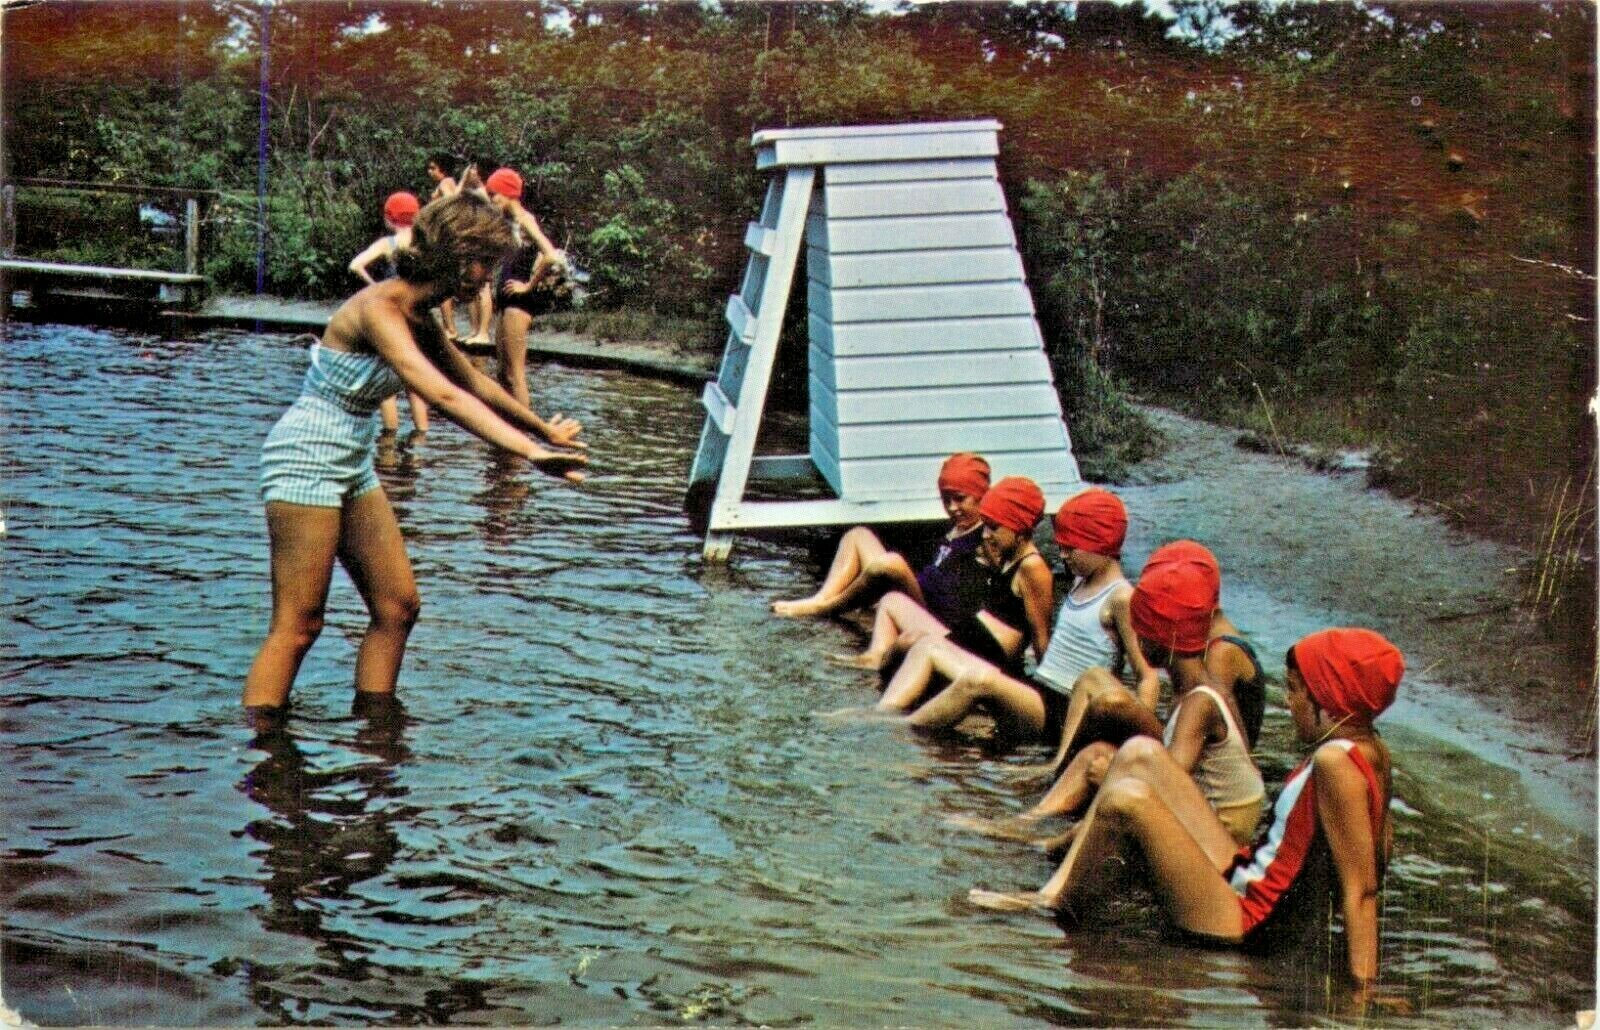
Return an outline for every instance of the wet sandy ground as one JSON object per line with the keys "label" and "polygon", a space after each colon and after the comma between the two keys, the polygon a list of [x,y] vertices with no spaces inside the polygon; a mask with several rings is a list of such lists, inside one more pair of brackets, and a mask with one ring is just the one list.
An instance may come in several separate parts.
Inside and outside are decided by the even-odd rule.
{"label": "wet sandy ground", "polygon": [[1200,540],[1216,553],[1224,571],[1223,605],[1248,630],[1273,675],[1281,675],[1281,655],[1301,634],[1329,624],[1367,625],[1388,635],[1406,654],[1408,671],[1400,699],[1382,722],[1387,729],[1405,728],[1456,746],[1515,772],[1521,785],[1545,812],[1592,841],[1595,827],[1594,689],[1590,671],[1578,668],[1565,641],[1552,641],[1508,605],[1523,590],[1516,573],[1528,556],[1508,547],[1453,530],[1440,518],[1365,485],[1361,474],[1316,474],[1294,459],[1264,455],[1235,448],[1236,432],[1152,408],[1147,412],[1171,442],[1164,455],[1136,467],[1131,485],[1120,489],[1131,510],[1128,568],[1136,570],[1155,545],[1184,535]]}

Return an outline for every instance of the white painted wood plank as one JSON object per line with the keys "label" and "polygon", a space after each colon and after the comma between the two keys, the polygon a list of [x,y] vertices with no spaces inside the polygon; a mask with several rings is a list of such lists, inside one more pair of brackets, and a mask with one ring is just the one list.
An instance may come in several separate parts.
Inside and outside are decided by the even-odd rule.
{"label": "white painted wood plank", "polygon": [[838,429],[838,453],[842,461],[924,455],[942,458],[957,451],[991,452],[1028,451],[1046,452],[1066,447],[1066,432],[1058,415],[1044,415],[1024,418],[999,417],[953,421],[913,421],[849,425]]}
{"label": "white painted wood plank", "polygon": [[111,279],[161,283],[176,285],[197,285],[205,282],[205,277],[197,274],[104,266],[69,264],[21,259],[7,258],[0,260],[0,270],[26,275],[37,274],[64,277]]}
{"label": "white painted wood plank", "polygon": [[1000,413],[1016,416],[1039,415],[1061,415],[1060,402],[1052,383],[1040,382],[1026,384],[946,387],[919,390],[912,395],[875,391],[853,391],[841,394],[830,390],[813,374],[810,380],[810,402],[825,412],[834,424],[841,425],[898,421],[904,418],[907,404],[915,404],[915,410],[930,412],[941,418],[979,418]]}
{"label": "white painted wood plank", "polygon": [[1010,246],[908,251],[866,254],[836,254],[817,248],[808,251],[808,273],[812,279],[836,288],[902,285],[947,284],[1024,280],[1024,273],[1020,254]]}
{"label": "white painted wood plank", "polygon": [[[916,497],[936,488],[937,473],[944,456],[868,459],[840,462],[841,496],[860,500]],[[1077,489],[1081,481],[1071,457],[1065,451],[1008,453],[988,451],[982,452],[991,465],[993,478],[997,480],[1010,475],[1024,475],[1039,484],[1046,494],[1047,502],[1054,496],[1068,496]]]}
{"label": "white painted wood plank", "polygon": [[813,373],[824,386],[841,393],[852,391],[885,391],[902,393],[924,387],[952,387],[969,385],[1051,383],[1051,372],[1045,355],[1037,349],[968,353],[960,352],[936,354],[921,353],[828,360],[814,348],[810,357]]}
{"label": "white painted wood plank", "polygon": [[747,249],[755,253],[770,257],[775,246],[776,238],[774,232],[756,222],[750,222],[747,227],[745,242]]}
{"label": "white painted wood plank", "polygon": [[756,318],[740,295],[734,294],[729,296],[725,316],[735,338],[748,347],[753,340],[756,326]]}
{"label": "white painted wood plank", "polygon": [[702,402],[713,425],[725,436],[731,436],[736,422],[737,409],[716,382],[707,382],[702,393]]}
{"label": "white painted wood plank", "polygon": [[937,353],[953,351],[998,350],[1042,348],[1043,344],[1037,324],[1030,314],[976,318],[925,319],[894,322],[863,322],[832,325],[813,312],[808,319],[809,339],[826,356],[851,357],[904,354],[916,352]]}
{"label": "white painted wood plank", "polygon": [[826,214],[830,220],[864,217],[874,218],[903,215],[932,215],[983,212],[1004,213],[1005,207],[1004,194],[997,180],[986,178],[909,183],[867,183],[830,186],[825,195]]}
{"label": "white painted wood plank", "polygon": [[[749,319],[750,310],[741,299],[737,305],[740,322],[734,334],[749,340],[750,346],[735,402],[738,410],[727,445],[723,465],[708,515],[711,524],[737,510],[743,501],[776,353],[783,314],[794,278],[806,215],[817,174],[813,168],[794,168],[785,173],[781,190],[769,190],[768,202],[777,201],[772,214],[777,247],[770,259],[755,254],[749,259],[751,267],[767,266],[767,274],[761,276],[761,291],[754,307],[762,317]],[[722,552],[713,532],[708,534],[706,548],[708,555]],[[730,300],[730,312],[736,307]]]}
{"label": "white painted wood plank", "polygon": [[1003,126],[999,121],[992,119],[957,120],[841,126],[801,126],[761,129],[752,134],[752,147],[783,140],[804,140],[837,138],[848,139],[884,136],[927,136],[978,131],[998,132]]}
{"label": "white painted wood plank", "polygon": [[814,217],[807,222],[807,244],[839,254],[845,253],[913,250],[959,246],[1016,246],[1016,239],[1009,219],[986,211],[977,214],[911,215],[836,220]]}
{"label": "white painted wood plank", "polygon": [[1034,311],[1030,294],[1024,282],[1015,282],[831,289],[813,281],[808,281],[809,308],[831,323],[892,322],[919,319],[1025,314],[1032,316]]}
{"label": "white painted wood plank", "polygon": [[934,496],[891,500],[817,500],[748,502],[722,520],[713,522],[713,528],[724,531],[765,529],[800,526],[879,524],[920,521],[940,521],[947,517],[938,498]]}
{"label": "white painted wood plank", "polygon": [[997,171],[994,161],[989,158],[885,162],[828,165],[824,169],[824,181],[829,186],[853,183],[911,181],[975,178],[997,178]]}
{"label": "white painted wood plank", "polygon": [[802,138],[780,139],[758,145],[756,162],[758,170],[810,165],[980,157],[995,157],[998,153],[998,141],[994,131],[979,130],[938,134],[890,135],[806,139]]}

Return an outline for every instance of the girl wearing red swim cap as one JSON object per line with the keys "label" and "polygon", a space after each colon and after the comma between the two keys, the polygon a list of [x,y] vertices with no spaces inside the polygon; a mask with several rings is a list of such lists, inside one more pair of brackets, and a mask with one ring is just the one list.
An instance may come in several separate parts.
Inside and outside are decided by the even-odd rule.
{"label": "girl wearing red swim cap", "polygon": [[[499,362],[498,379],[520,403],[531,406],[526,373],[527,339],[534,314],[544,313],[553,293],[540,285],[550,278],[559,279],[566,265],[566,257],[543,232],[536,217],[522,204],[523,179],[515,170],[502,167],[490,174],[485,185],[490,201],[514,224],[518,246],[494,282],[493,309],[500,319],[496,339]],[[549,421],[557,428],[557,444],[571,445],[583,428],[577,420],[556,415]]]}
{"label": "girl wearing red swim cap", "polygon": [[938,476],[938,491],[951,525],[935,544],[931,560],[917,573],[903,555],[887,549],[871,528],[856,526],[844,535],[822,584],[809,598],[771,603],[774,614],[786,617],[829,615],[848,609],[865,600],[872,591],[898,590],[948,626],[976,613],[983,572],[975,557],[982,534],[977,505],[989,487],[990,469],[986,460],[973,453],[956,453],[945,460]]}
{"label": "girl wearing red swim cap", "polygon": [[[1090,669],[1075,683],[1054,765],[1056,779],[1041,800],[1023,814],[998,824],[975,824],[970,827],[1004,836],[1028,835],[1041,819],[1076,813],[1092,800],[1118,744],[1139,733],[1162,740],[1183,769],[1190,770],[1239,841],[1250,840],[1259,822],[1263,795],[1260,776],[1248,754],[1259,730],[1264,697],[1264,673],[1252,647],[1220,608],[1220,571],[1211,552],[1193,541],[1177,541],[1157,549],[1147,562],[1129,604],[1130,622],[1151,665],[1165,670],[1173,683],[1174,705],[1165,725],[1155,715],[1156,692],[1145,689],[1136,694],[1100,668]],[[1038,841],[1052,850],[1071,843],[1073,829]]]}
{"label": "girl wearing red swim cap", "polygon": [[[926,644],[934,672],[949,680],[949,685],[906,716],[907,724],[923,729],[951,728],[980,706],[996,718],[1006,736],[1013,738],[1040,738],[1053,743],[1062,731],[1072,686],[1089,668],[1129,665],[1138,679],[1151,681],[1152,692],[1159,682],[1143,656],[1126,614],[1132,587],[1122,575],[1119,559],[1127,523],[1126,509],[1111,492],[1093,487],[1065,501],[1055,519],[1055,534],[1065,571],[1073,583],[1061,605],[1044,654],[1031,678],[1015,676],[944,639]],[[881,709],[893,703],[887,693]]]}
{"label": "girl wearing red swim cap", "polygon": [[[397,276],[396,254],[410,244],[413,224],[420,207],[417,197],[406,191],[397,191],[387,198],[383,207],[383,221],[390,233],[377,239],[350,261],[348,269],[370,286],[377,282],[370,273],[369,266],[380,258],[384,260],[386,268],[385,280]],[[427,402],[414,391],[408,390],[407,395],[416,433],[427,433],[430,427]],[[399,415],[395,398],[389,396],[380,405],[380,417],[385,430],[392,433],[398,428]]]}
{"label": "girl wearing red swim cap", "polygon": [[1393,700],[1405,666],[1399,652],[1378,634],[1366,629],[1337,629],[1311,634],[1291,648],[1286,660],[1286,696],[1297,735],[1313,751],[1288,777],[1274,809],[1270,826],[1257,847],[1240,848],[1195,785],[1163,747],[1149,737],[1135,737],[1119,748],[1098,796],[1058,871],[1039,892],[1016,896],[975,889],[968,898],[979,906],[1014,911],[1034,906],[1070,910],[1091,901],[1105,889],[1104,876],[1122,863],[1111,861],[1129,844],[1143,853],[1161,904],[1182,930],[1210,940],[1235,944],[1254,941],[1323,907],[1320,891],[1290,890],[1317,865],[1331,864],[1328,888],[1337,891],[1346,934],[1346,967],[1360,997],[1369,993],[1378,974],[1378,886],[1388,851],[1392,772],[1389,752],[1372,722]]}
{"label": "girl wearing red swim cap", "polygon": [[904,659],[886,687],[876,711],[895,712],[910,708],[925,694],[936,676],[950,677],[976,660],[997,666],[1014,678],[1021,677],[1023,652],[1031,645],[1036,659],[1042,656],[1050,643],[1050,609],[1053,599],[1053,573],[1032,542],[1032,533],[1044,510],[1045,499],[1036,484],[1023,477],[1008,477],[993,485],[978,505],[983,526],[983,557],[992,570],[986,595],[976,614],[947,627],[899,594],[888,594],[880,605],[868,651],[850,662],[880,669],[892,652],[904,651]]}

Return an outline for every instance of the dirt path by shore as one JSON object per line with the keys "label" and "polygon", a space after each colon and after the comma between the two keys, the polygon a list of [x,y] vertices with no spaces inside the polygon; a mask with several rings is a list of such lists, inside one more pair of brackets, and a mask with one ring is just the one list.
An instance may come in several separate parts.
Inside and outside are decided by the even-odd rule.
{"label": "dirt path by shore", "polygon": [[1277,674],[1283,652],[1299,635],[1330,624],[1363,624],[1387,634],[1407,655],[1408,672],[1402,695],[1385,722],[1459,748],[1516,774],[1530,798],[1565,825],[1592,839],[1597,818],[1593,671],[1577,667],[1577,643],[1547,639],[1514,605],[1521,590],[1517,572],[1527,555],[1509,547],[1453,530],[1442,520],[1365,485],[1363,475],[1314,473],[1297,460],[1247,452],[1235,446],[1237,431],[1148,407],[1145,411],[1171,442],[1163,455],[1135,467],[1132,483],[1119,488],[1134,517],[1128,555],[1135,570],[1155,544],[1179,537],[1198,538],[1216,553],[1224,571],[1223,604],[1261,647],[1263,661]]}

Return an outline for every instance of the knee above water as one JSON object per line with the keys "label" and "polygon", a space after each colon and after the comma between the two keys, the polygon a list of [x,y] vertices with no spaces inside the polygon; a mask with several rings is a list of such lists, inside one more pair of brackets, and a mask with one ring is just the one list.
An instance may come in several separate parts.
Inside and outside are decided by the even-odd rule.
{"label": "knee above water", "polygon": [[1151,785],[1141,779],[1129,778],[1116,780],[1107,784],[1102,790],[1099,805],[1101,812],[1122,816],[1129,815],[1157,802],[1156,796]]}
{"label": "knee above water", "polygon": [[1138,735],[1127,740],[1118,750],[1118,759],[1120,764],[1146,764],[1154,760],[1160,755],[1165,753],[1165,749],[1161,742],[1150,736]]}
{"label": "knee above water", "polygon": [[403,627],[408,629],[415,624],[420,614],[422,602],[419,594],[412,592],[412,594],[386,599],[378,604],[372,614],[374,621],[387,626]]}

